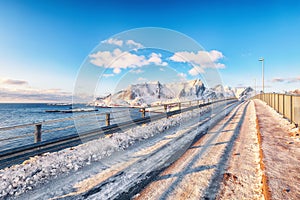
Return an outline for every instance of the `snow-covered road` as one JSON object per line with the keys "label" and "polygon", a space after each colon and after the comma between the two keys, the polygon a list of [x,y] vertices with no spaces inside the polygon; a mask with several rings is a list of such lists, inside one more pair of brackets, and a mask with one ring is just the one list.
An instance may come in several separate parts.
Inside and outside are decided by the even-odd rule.
{"label": "snow-covered road", "polygon": [[240,132],[237,138],[228,162],[223,175],[223,179],[219,193],[218,199],[222,199],[226,200],[229,199],[264,199],[262,191],[262,170],[260,166],[259,143],[257,135],[256,112],[253,101],[251,101],[246,111],[244,122],[241,127]]}
{"label": "snow-covered road", "polygon": [[[79,194],[89,190],[103,180],[107,179],[111,175],[117,174],[121,170],[131,165],[136,164],[142,159],[147,160],[149,152],[153,154],[155,159],[163,158],[160,167],[164,167],[165,163],[172,162],[173,157],[172,151],[181,149],[180,147],[189,146],[193,138],[196,134],[197,127],[206,121],[206,128],[215,120],[210,120],[213,115],[223,116],[218,114],[224,109],[224,105],[214,105],[212,116],[210,106],[198,109],[169,118],[150,123],[144,126],[139,126],[128,131],[114,134],[110,137],[89,142],[79,146],[52,153],[48,153],[40,156],[36,156],[20,165],[14,166],[0,170],[0,177],[1,181],[0,188],[0,197],[13,197],[23,199],[42,199],[65,195],[74,195],[74,191]],[[160,148],[164,146],[165,152],[155,153],[157,148]],[[100,177],[107,177],[92,181],[92,177]],[[143,170],[149,171],[146,164]],[[141,169],[133,169],[133,171],[140,171]],[[193,134],[184,134],[193,131]],[[82,184],[88,185],[90,187],[82,186]],[[172,142],[175,140],[179,141],[176,143]],[[157,161],[150,163],[154,165]],[[205,131],[205,126],[201,128]],[[181,137],[184,135],[188,137]]]}
{"label": "snow-covered road", "polygon": [[136,195],[135,199],[215,199],[218,194],[222,180],[224,170],[229,159],[236,139],[240,131],[241,126],[244,122],[245,114],[248,104],[245,103],[237,107],[206,134],[197,141],[175,162],[157,176],[157,178],[142,191]]}

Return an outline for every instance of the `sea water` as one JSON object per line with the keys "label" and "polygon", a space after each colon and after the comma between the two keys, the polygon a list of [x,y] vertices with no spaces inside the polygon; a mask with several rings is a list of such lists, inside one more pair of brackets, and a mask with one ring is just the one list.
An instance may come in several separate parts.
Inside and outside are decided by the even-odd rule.
{"label": "sea water", "polygon": [[[79,134],[77,133],[91,130],[105,126],[105,113],[111,113],[111,124],[117,124],[121,122],[133,120],[141,117],[141,114],[137,108],[95,108],[99,111],[71,113],[53,112],[45,112],[48,110],[68,110],[72,108],[92,108],[81,104],[71,106],[69,105],[54,105],[42,103],[0,103],[0,127],[9,127],[19,125],[37,123],[42,123],[42,141],[48,140],[74,134]],[[25,145],[30,144],[34,142],[33,135],[35,128],[34,124],[25,127],[12,129],[13,130],[0,130],[0,151]],[[55,122],[50,122],[57,119],[62,119],[61,121]],[[67,118],[72,118],[64,121]]]}

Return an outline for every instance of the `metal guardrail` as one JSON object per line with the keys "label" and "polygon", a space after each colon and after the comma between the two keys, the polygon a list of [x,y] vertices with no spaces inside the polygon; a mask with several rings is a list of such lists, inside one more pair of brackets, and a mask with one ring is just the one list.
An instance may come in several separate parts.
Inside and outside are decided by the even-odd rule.
{"label": "metal guardrail", "polygon": [[[0,141],[6,141],[23,138],[30,136],[34,138],[34,143],[38,143],[42,141],[42,133],[52,133],[59,130],[64,130],[76,127],[73,125],[68,125],[64,127],[59,127],[51,128],[43,131],[43,126],[46,125],[50,126],[55,123],[74,120],[74,119],[79,118],[81,119],[86,118],[93,116],[99,117],[97,121],[99,122],[105,123],[105,126],[110,126],[112,120],[122,122],[121,118],[126,118],[129,116],[115,116],[114,114],[118,113],[122,113],[123,111],[114,110],[116,111],[104,113],[91,114],[76,116],[45,121],[37,122],[6,127],[0,127],[0,134],[3,134],[5,131],[10,130],[19,129],[23,128],[34,127],[34,131],[30,133],[26,133],[21,135],[6,137],[8,138],[1,138]],[[144,108],[140,108],[141,118],[145,118],[147,110],[150,109],[149,113],[165,113],[169,112],[169,108],[172,110],[180,110],[184,108],[203,104],[209,102],[214,102],[219,100],[213,100],[207,99],[209,100],[196,100],[180,102],[175,102],[162,104]],[[116,109],[119,107],[112,107]],[[134,107],[137,109],[140,107]],[[87,125],[87,123],[84,124]]]}
{"label": "metal guardrail", "polygon": [[75,146],[82,143],[81,139],[88,141],[114,133],[121,130],[125,130],[134,126],[147,123],[189,111],[199,108],[209,106],[218,105],[218,103],[226,103],[226,105],[230,105],[237,101],[236,97],[229,99],[225,99],[205,102],[201,101],[194,104],[191,103],[185,104],[190,106],[185,106],[181,105],[180,109],[175,109],[171,111],[164,113],[160,113],[156,115],[152,116],[146,116],[143,118],[136,119],[129,121],[125,121],[118,124],[112,124],[108,126],[101,127],[97,129],[91,130],[81,134],[82,135],[68,135],[57,138],[26,145],[17,147],[16,148],[0,151],[0,169],[4,167],[10,166],[13,164],[20,163],[29,157],[33,156],[47,152],[57,151],[68,147]]}
{"label": "metal guardrail", "polygon": [[300,95],[292,95],[273,93],[261,93],[263,94],[259,94],[252,98],[254,98],[259,99],[265,102],[270,106],[275,109],[278,113],[282,114],[285,118],[289,119],[291,123],[293,123],[298,127],[300,124]]}

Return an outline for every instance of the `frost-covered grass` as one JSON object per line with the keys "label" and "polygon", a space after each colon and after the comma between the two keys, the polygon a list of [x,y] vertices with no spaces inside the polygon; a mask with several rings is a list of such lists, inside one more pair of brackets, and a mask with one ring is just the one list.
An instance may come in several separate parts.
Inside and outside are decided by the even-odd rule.
{"label": "frost-covered grass", "polygon": [[79,170],[83,167],[110,155],[116,151],[124,150],[136,142],[152,137],[180,124],[185,122],[196,116],[199,116],[199,112],[209,112],[209,107],[187,112],[170,118],[152,122],[144,126],[138,126],[123,132],[114,133],[108,138],[102,138],[85,143],[74,147],[51,153],[46,153],[42,155],[33,157],[25,161],[21,164],[0,170],[0,198],[4,198],[10,196],[16,196],[35,188],[40,184],[47,182],[47,181],[60,175],[66,173]]}

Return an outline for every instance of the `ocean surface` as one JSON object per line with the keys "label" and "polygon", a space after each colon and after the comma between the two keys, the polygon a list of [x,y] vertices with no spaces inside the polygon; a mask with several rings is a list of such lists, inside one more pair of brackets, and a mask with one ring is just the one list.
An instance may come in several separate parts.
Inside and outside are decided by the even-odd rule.
{"label": "ocean surface", "polygon": [[[40,122],[42,123],[42,141],[57,138],[63,136],[74,134],[79,134],[86,131],[105,126],[105,113],[110,112],[111,114],[111,124],[114,124],[142,117],[139,109],[133,108],[95,108],[99,111],[87,112],[66,113],[56,112],[46,112],[46,110],[70,110],[72,106],[68,105],[53,105],[37,103],[0,103],[0,128],[5,127],[9,127],[19,125],[30,124]],[[0,151],[3,150],[13,148],[24,145],[34,143],[33,134],[35,130],[35,125],[29,125],[24,127],[16,128],[9,130],[0,130]],[[94,108],[79,104],[73,106],[73,108]],[[61,119],[54,122],[52,121],[58,119]]]}

